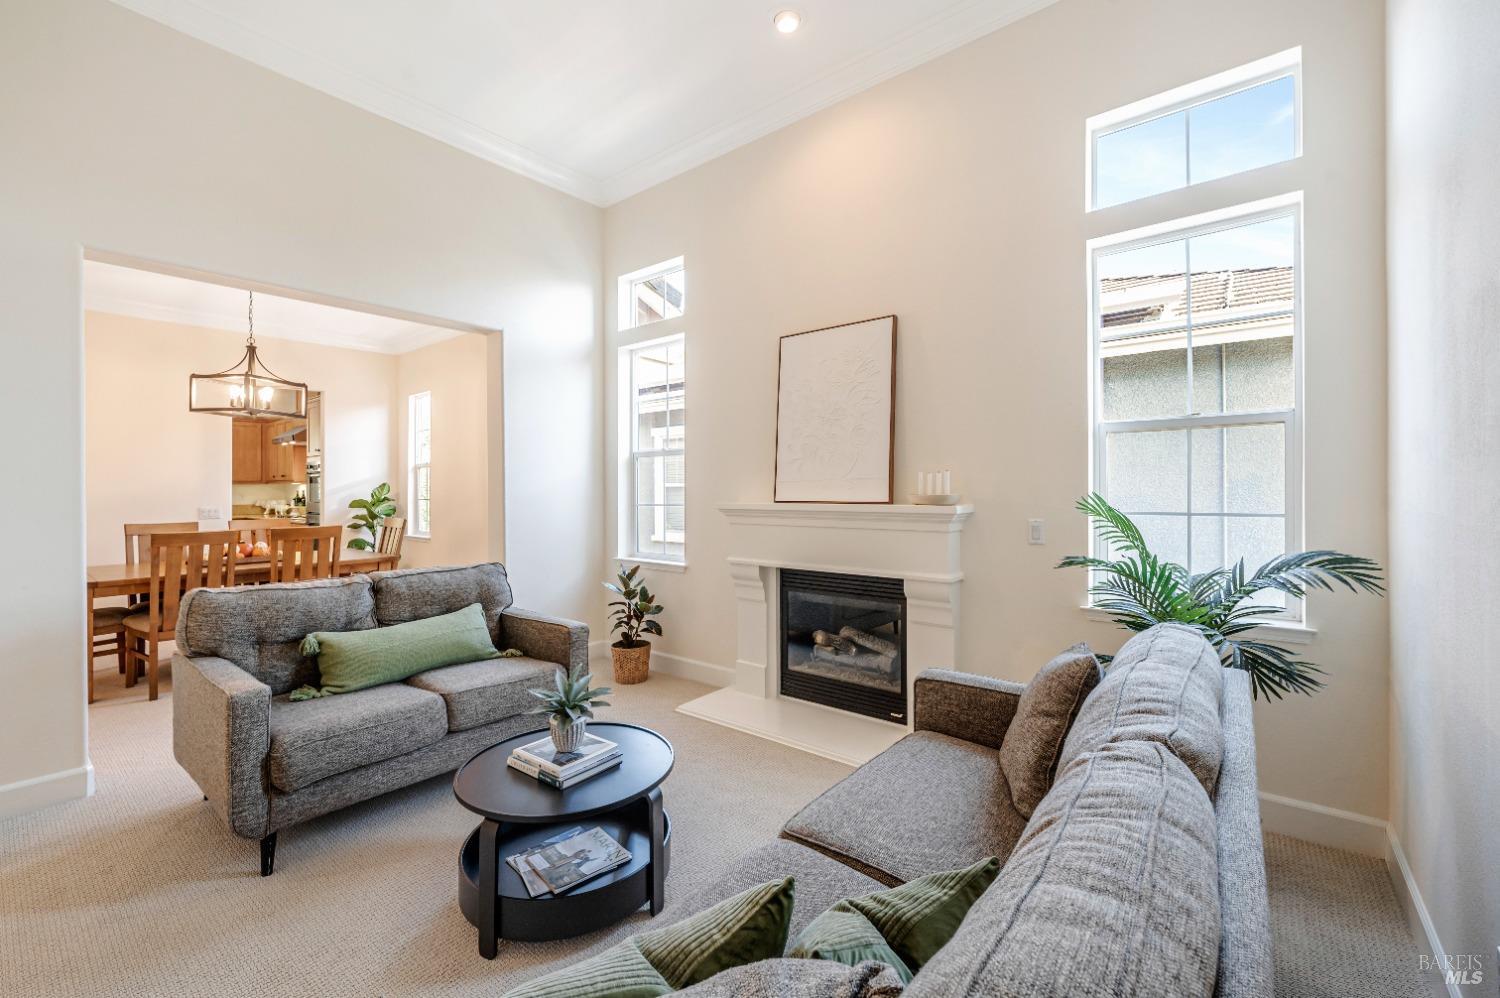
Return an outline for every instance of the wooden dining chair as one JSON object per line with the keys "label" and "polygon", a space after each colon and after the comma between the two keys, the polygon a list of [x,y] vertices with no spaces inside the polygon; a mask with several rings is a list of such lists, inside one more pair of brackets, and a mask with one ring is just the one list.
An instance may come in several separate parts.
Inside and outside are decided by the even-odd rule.
{"label": "wooden dining chair", "polygon": [[274,529],[274,524],[266,519],[235,519],[229,521],[228,528],[239,532],[241,541],[254,544],[260,542],[269,542],[268,536],[269,530]]}
{"label": "wooden dining chair", "polygon": [[[126,606],[97,606],[92,608],[92,625],[90,637],[89,686],[92,691],[93,660],[101,655],[112,654],[116,655],[118,671],[124,675],[127,667],[127,643],[124,624],[125,617],[145,611],[145,601],[142,594],[128,596]],[[135,565],[149,558],[150,537],[157,533],[197,531],[197,521],[124,524],[125,564]]]}
{"label": "wooden dining chair", "polygon": [[[124,563],[132,566],[147,562],[149,558],[151,538],[154,534],[193,532],[199,529],[198,521],[176,521],[178,522],[124,523],[125,553]],[[144,611],[144,594],[128,597],[129,604],[134,608],[131,612]]]}
{"label": "wooden dining chair", "polygon": [[343,526],[274,527],[269,532],[270,582],[293,582],[338,576]]}
{"label": "wooden dining chair", "polygon": [[378,549],[379,553],[393,557],[392,568],[399,567],[400,557],[404,540],[405,526],[405,518],[393,516],[384,519]]}
{"label": "wooden dining chair", "polygon": [[126,686],[134,686],[143,663],[148,676],[150,701],[158,698],[159,644],[174,639],[179,605],[184,592],[196,588],[220,588],[234,585],[238,558],[238,534],[235,530],[158,533],[151,534],[149,545],[147,611],[124,618],[124,626],[127,643]]}

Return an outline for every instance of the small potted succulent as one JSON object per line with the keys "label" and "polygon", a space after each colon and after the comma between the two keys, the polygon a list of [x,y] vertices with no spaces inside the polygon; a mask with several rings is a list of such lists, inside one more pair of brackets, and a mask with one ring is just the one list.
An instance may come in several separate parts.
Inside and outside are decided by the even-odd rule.
{"label": "small potted succulent", "polygon": [[590,673],[574,678],[567,677],[563,671],[557,670],[555,689],[532,689],[528,692],[543,702],[529,713],[547,715],[550,736],[558,752],[564,754],[576,751],[586,735],[587,723],[593,716],[593,708],[610,705],[600,698],[611,693],[609,688],[590,689]]}
{"label": "small potted succulent", "polygon": [[651,643],[640,636],[644,633],[660,636],[664,633],[659,622],[647,618],[662,614],[664,607],[656,603],[642,580],[638,580],[639,564],[626,569],[622,566],[615,583],[604,583],[604,587],[619,598],[610,602],[613,632],[619,632],[620,636],[611,646],[615,682],[634,685],[648,678]]}

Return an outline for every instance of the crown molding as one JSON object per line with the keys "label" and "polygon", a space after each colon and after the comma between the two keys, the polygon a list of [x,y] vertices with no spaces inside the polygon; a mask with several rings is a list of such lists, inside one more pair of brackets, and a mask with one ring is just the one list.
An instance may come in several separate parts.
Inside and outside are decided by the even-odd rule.
{"label": "crown molding", "polygon": [[758,110],[703,132],[602,182],[603,203],[608,207],[792,124],[1055,3],[1058,0],[973,0],[957,5],[927,20],[882,48],[851,59],[812,82]]}
{"label": "crown molding", "polygon": [[555,162],[459,116],[320,59],[189,0],[111,0],[118,5],[221,50],[509,170],[597,206],[604,206],[602,187],[596,179]]}
{"label": "crown molding", "polygon": [[1057,0],[968,0],[933,16],[881,48],[851,59],[803,87],[754,111],[696,135],[603,181],[550,159],[459,116],[320,59],[189,0],[111,0],[118,5],[241,58],[516,173],[600,207],[608,207],[872,87],[1050,5]]}

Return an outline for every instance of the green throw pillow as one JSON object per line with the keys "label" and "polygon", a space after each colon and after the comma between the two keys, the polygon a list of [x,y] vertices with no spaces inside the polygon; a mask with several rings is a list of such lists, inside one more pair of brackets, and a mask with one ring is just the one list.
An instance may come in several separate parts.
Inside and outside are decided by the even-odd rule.
{"label": "green throw pillow", "polygon": [[506,993],[505,998],[653,998],[692,986],[726,969],[782,956],[786,943],[793,906],[794,879],[790,877],[756,886],[723,901],[702,912],[661,929],[644,932],[592,958],[533,980]]}
{"label": "green throw pillow", "polygon": [[[788,956],[828,959],[853,965],[871,959],[888,963],[906,982],[953,937],[971,907],[997,877],[1000,867],[999,859],[991,857],[966,868],[929,875],[892,889],[839,902],[811,922],[798,936]],[[882,950],[896,957],[895,963]]]}
{"label": "green throw pillow", "polygon": [[406,679],[415,674],[440,667],[502,656],[493,645],[480,603],[476,602],[456,612],[389,626],[347,632],[315,632],[302,640],[302,655],[317,656],[321,688],[304,686],[290,693],[293,701],[349,692]]}

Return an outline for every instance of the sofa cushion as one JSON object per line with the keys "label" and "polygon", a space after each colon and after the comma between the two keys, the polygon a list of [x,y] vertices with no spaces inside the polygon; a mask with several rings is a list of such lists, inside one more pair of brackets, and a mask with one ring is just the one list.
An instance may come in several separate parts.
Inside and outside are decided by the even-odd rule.
{"label": "sofa cushion", "polygon": [[320,688],[305,686],[293,692],[292,699],[306,699],[350,692],[390,682],[397,682],[423,671],[481,659],[499,657],[488,632],[480,605],[475,602],[455,612],[378,628],[344,632],[317,631],[305,638],[302,651],[317,655]]}
{"label": "sofa cushion", "polygon": [[1064,768],[993,885],[973,907],[955,937],[916,976],[906,994],[916,998],[957,995],[1118,996],[1207,995],[1213,990],[1221,939],[1215,811],[1197,779],[1166,746],[1156,741],[1113,742],[1073,760]]}
{"label": "sofa cushion", "polygon": [[1088,694],[1097,686],[1101,675],[1099,664],[1086,644],[1076,644],[1052,659],[1030,681],[1021,695],[1014,715],[1006,729],[1000,749],[1000,761],[1008,783],[1012,801],[1020,814],[1029,817],[1052,784],[1064,740]]}
{"label": "sofa cushion", "polygon": [[271,782],[283,792],[294,792],[327,777],[401,755],[436,742],[447,733],[447,716],[441,696],[403,684],[389,684],[334,697],[292,703],[284,695],[271,700],[269,723],[269,762]]}
{"label": "sofa cushion", "polygon": [[699,913],[671,925],[642,932],[634,937],[634,944],[672,987],[680,989],[696,984],[727,968],[780,956],[785,950],[794,902],[794,878],[783,876],[740,892]]}
{"label": "sofa cushion", "polygon": [[706,909],[726,897],[772,879],[790,876],[795,879],[795,898],[790,933],[797,934],[817,916],[842,899],[878,890],[884,885],[847,865],[795,842],[779,839],[757,847],[715,875],[713,881],[672,905],[652,922],[669,924]]}
{"label": "sofa cushion", "polygon": [[1064,767],[1080,756],[1109,743],[1146,739],[1165,745],[1188,766],[1209,795],[1213,795],[1224,748],[1221,716],[1224,669],[1216,652],[1198,631],[1183,624],[1160,624],[1131,638],[1115,657],[1098,687],[1083,705],[1064,743],[1059,768]]}
{"label": "sofa cushion", "polygon": [[894,971],[903,984],[910,982],[914,973],[877,927],[863,914],[849,906],[847,901],[841,901],[831,909],[821,914],[794,939],[787,953],[792,958],[824,960],[854,966],[871,961],[884,964]]}
{"label": "sofa cushion", "polygon": [[498,563],[483,563],[468,566],[402,569],[371,574],[376,618],[381,625],[396,624],[457,611],[477,601],[482,607],[492,643],[501,648],[500,614],[512,604],[512,593],[504,567]]}
{"label": "sofa cushion", "polygon": [[657,998],[674,990],[638,949],[631,939],[588,959],[568,964],[560,969],[529,981],[505,993],[504,998],[642,998]]}
{"label": "sofa cushion", "polygon": [[783,827],[783,835],[827,853],[889,886],[995,856],[1004,861],[1027,823],[1013,807],[995,749],[932,732],[918,731],[905,737],[809,803]]}
{"label": "sofa cushion", "polygon": [[891,968],[878,962],[865,962],[853,967],[827,961],[783,958],[762,961],[723,971],[700,984],[678,992],[684,998],[898,998],[903,992],[903,984]]}
{"label": "sofa cushion", "polygon": [[224,658],[270,687],[275,695],[318,680],[316,659],[303,655],[299,647],[307,634],[317,631],[349,631],[376,627],[373,589],[368,575],[354,575],[345,578],[217,589],[201,588],[188,591],[181,602],[175,639],[181,655]]}
{"label": "sofa cushion", "polygon": [[523,714],[538,703],[527,691],[533,688],[551,688],[558,665],[524,657],[510,657],[484,660],[452,665],[419,673],[406,681],[409,685],[440,695],[446,707],[448,731],[462,731],[505,718]]}

